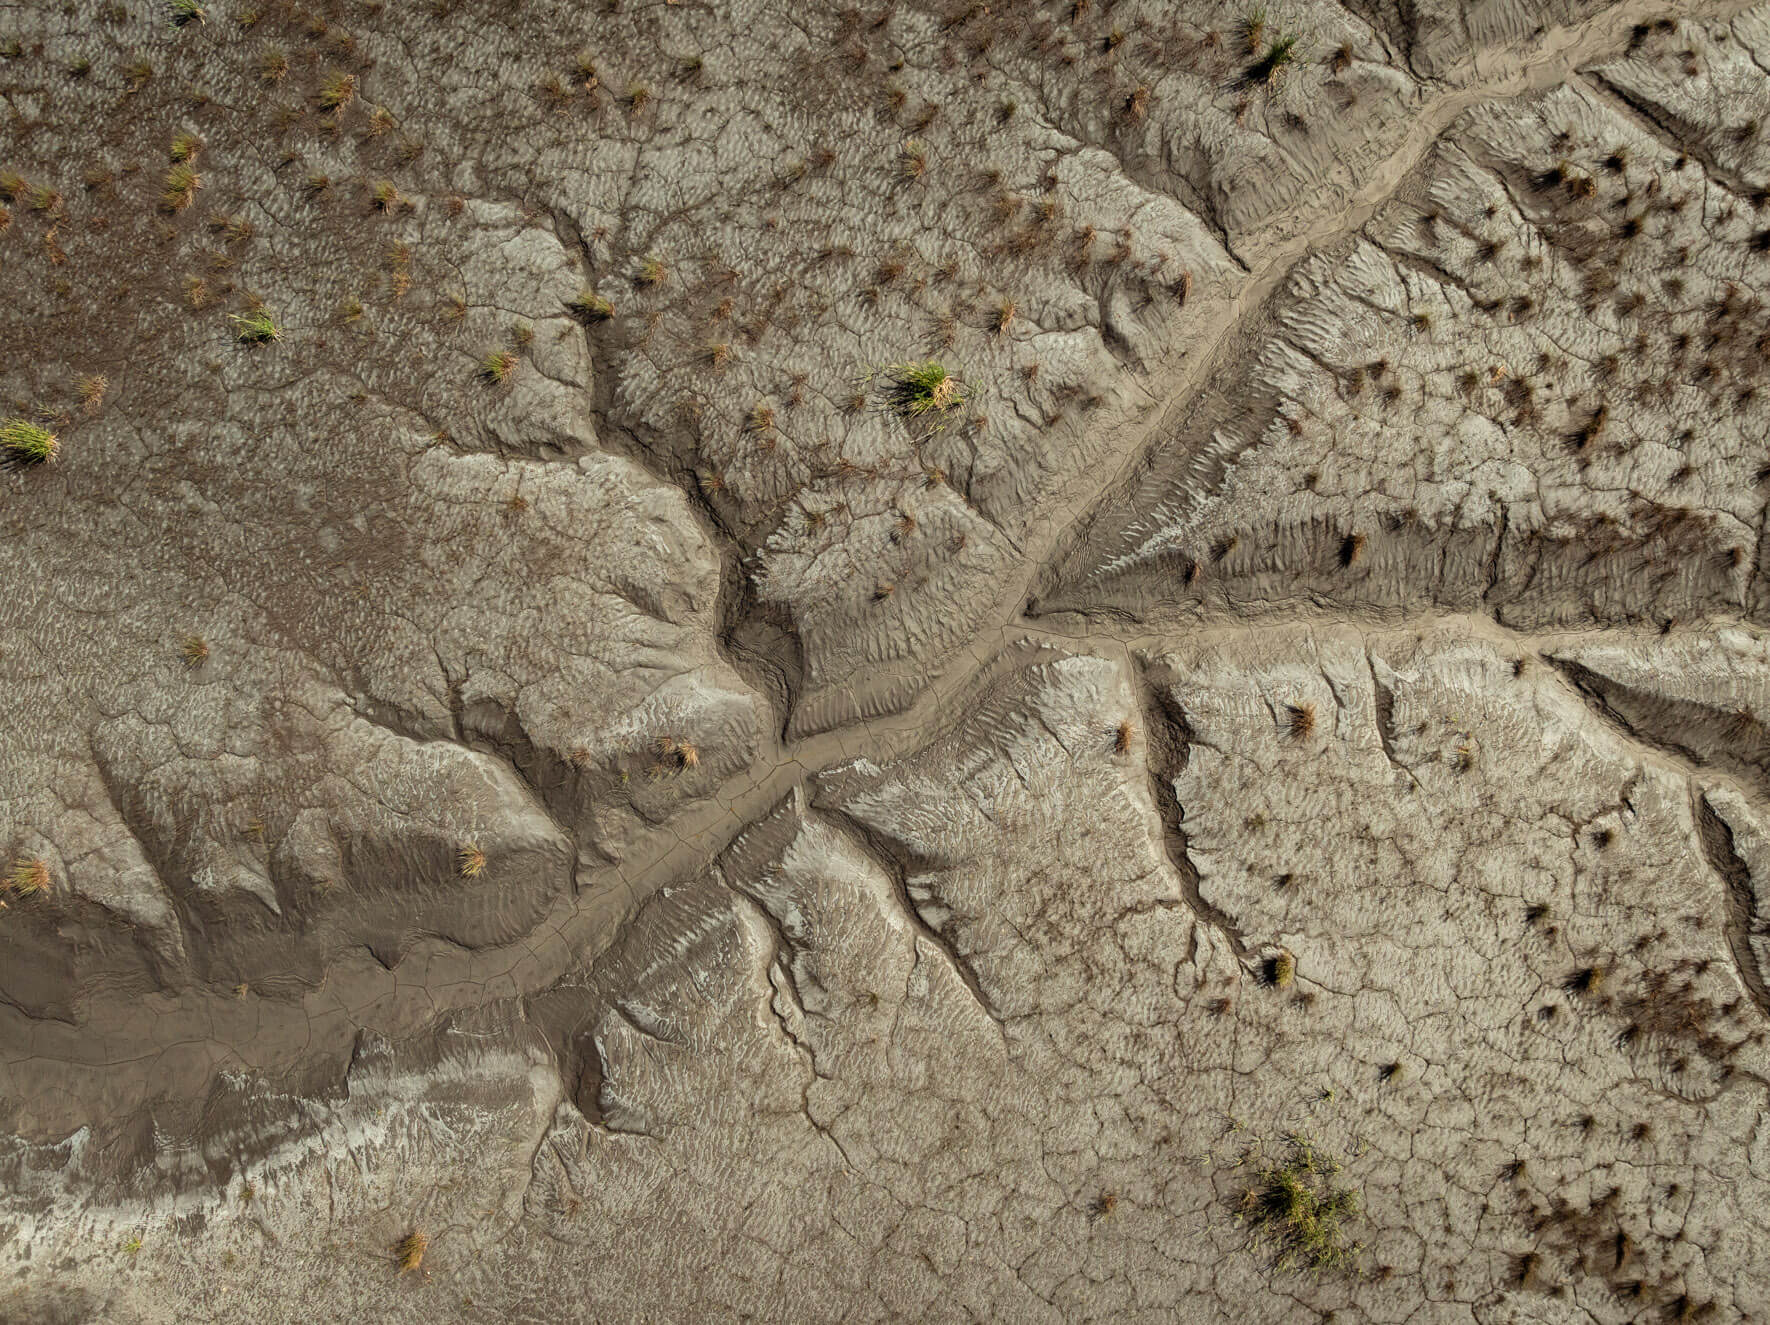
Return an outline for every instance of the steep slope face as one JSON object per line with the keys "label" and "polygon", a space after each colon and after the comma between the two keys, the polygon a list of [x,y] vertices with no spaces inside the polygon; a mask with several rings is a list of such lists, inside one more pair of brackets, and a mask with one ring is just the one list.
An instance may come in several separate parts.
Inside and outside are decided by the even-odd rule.
{"label": "steep slope face", "polygon": [[[1650,14],[1628,5],[885,4],[864,9],[555,3],[146,5],[0,13],[4,413],[58,434],[54,460],[0,472],[0,867],[0,1315],[28,1320],[838,1318],[1525,1320],[1762,1319],[1770,992],[1763,611],[1766,108],[1770,10]],[[904,384],[924,361],[947,375],[929,399]]]}

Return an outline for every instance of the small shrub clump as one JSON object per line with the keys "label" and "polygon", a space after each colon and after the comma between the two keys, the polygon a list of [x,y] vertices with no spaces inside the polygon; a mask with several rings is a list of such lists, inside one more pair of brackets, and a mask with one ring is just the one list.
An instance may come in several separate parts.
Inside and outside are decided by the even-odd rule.
{"label": "small shrub clump", "polygon": [[1236,1220],[1249,1226],[1254,1246],[1271,1251],[1273,1268],[1279,1272],[1344,1273],[1354,1270],[1363,1245],[1348,1241],[1343,1225],[1360,1212],[1358,1193],[1335,1183],[1340,1165],[1318,1155],[1308,1138],[1293,1137],[1285,1161],[1260,1167],[1255,1182],[1242,1192]]}

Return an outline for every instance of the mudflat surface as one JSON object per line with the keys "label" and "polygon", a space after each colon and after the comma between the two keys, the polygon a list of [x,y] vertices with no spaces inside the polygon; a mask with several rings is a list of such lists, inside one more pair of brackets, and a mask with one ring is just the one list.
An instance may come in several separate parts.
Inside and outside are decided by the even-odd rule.
{"label": "mudflat surface", "polygon": [[0,513],[0,1321],[1162,1320],[1518,1323],[1770,1320],[1770,583],[1765,577],[1770,401],[1770,8],[1579,1],[875,4],[74,2],[0,9],[0,442],[54,433],[52,459],[5,450]]}

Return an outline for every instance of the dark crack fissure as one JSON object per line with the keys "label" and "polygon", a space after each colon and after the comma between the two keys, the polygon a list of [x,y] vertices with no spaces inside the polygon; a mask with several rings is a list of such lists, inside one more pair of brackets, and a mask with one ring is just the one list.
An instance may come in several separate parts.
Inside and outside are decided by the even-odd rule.
{"label": "dark crack fissure", "polygon": [[1724,885],[1726,940],[1735,966],[1760,1014],[1770,1021],[1770,987],[1753,951],[1750,940],[1754,930],[1762,934],[1770,927],[1754,919],[1759,909],[1750,869],[1737,853],[1732,827],[1714,808],[1705,791],[1693,794],[1693,813],[1705,859]]}
{"label": "dark crack fissure", "polygon": [[1202,896],[1200,873],[1190,857],[1188,837],[1184,829],[1184,811],[1174,791],[1174,781],[1188,764],[1194,734],[1183,711],[1173,702],[1164,685],[1165,669],[1144,669],[1132,664],[1132,679],[1137,688],[1146,737],[1148,786],[1162,825],[1164,852],[1181,882],[1183,895],[1197,919],[1223,934],[1239,960],[1246,961],[1250,950],[1242,930],[1232,917]]}

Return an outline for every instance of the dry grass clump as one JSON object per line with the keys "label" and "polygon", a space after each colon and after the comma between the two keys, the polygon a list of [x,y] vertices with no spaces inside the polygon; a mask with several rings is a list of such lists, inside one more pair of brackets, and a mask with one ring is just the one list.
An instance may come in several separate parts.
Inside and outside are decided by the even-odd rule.
{"label": "dry grass clump", "polygon": [[[480,877],[486,869],[487,857],[483,849],[475,842],[468,841],[457,849],[457,865],[460,876],[469,879]],[[422,1244],[421,1235],[412,1235],[421,1239],[418,1256],[422,1258]]]}
{"label": "dry grass clump", "polygon": [[187,668],[194,670],[200,667],[209,659],[210,647],[206,639],[198,635],[190,635],[181,644],[181,656]]}
{"label": "dry grass clump", "polygon": [[1575,971],[1563,983],[1563,988],[1569,992],[1579,994],[1587,994],[1595,992],[1603,982],[1605,975],[1604,969],[1599,966],[1591,966]]}
{"label": "dry grass clump", "polygon": [[1263,970],[1263,980],[1269,985],[1276,988],[1287,988],[1293,983],[1295,976],[1295,958],[1291,953],[1282,951],[1266,960]]}
{"label": "dry grass clump", "polygon": [[210,215],[207,224],[211,233],[224,237],[230,241],[238,243],[251,239],[255,232],[255,228],[249,219],[241,215],[230,215],[217,212]]}
{"label": "dry grass clump", "polygon": [[395,1244],[394,1253],[400,1276],[413,1272],[421,1272],[422,1263],[429,1246],[429,1237],[421,1231],[413,1230]]}
{"label": "dry grass clump", "polygon": [[659,740],[659,750],[666,764],[672,766],[679,772],[692,771],[700,766],[700,758],[698,747],[692,743],[679,738],[666,736]]}
{"label": "dry grass clump", "polygon": [[1312,702],[1304,702],[1299,704],[1287,706],[1287,729],[1292,738],[1300,741],[1308,739],[1314,732],[1317,718],[1316,707]]}
{"label": "dry grass clump", "polygon": [[904,143],[898,161],[898,176],[907,182],[913,182],[922,179],[926,173],[928,164],[928,147],[922,140],[911,138]]}
{"label": "dry grass clump", "polygon": [[48,864],[40,859],[18,859],[11,864],[0,880],[0,898],[37,896],[48,892],[53,884]]}
{"label": "dry grass clump", "polygon": [[1362,1244],[1348,1241],[1343,1224],[1358,1215],[1361,1203],[1357,1192],[1335,1184],[1340,1165],[1317,1155],[1308,1138],[1292,1137],[1290,1156],[1282,1163],[1261,1166],[1255,1182],[1242,1193],[1236,1218],[1250,1227],[1254,1245],[1273,1252],[1272,1267],[1278,1271],[1307,1271],[1317,1275],[1355,1271]]}
{"label": "dry grass clump", "polygon": [[315,98],[316,103],[322,111],[338,111],[351,102],[356,95],[357,83],[355,76],[341,71],[334,71],[323,78]]}
{"label": "dry grass clump", "polygon": [[166,211],[177,212],[188,208],[194,200],[196,192],[202,185],[201,176],[188,161],[179,161],[170,168],[165,178],[161,194],[161,205]]}
{"label": "dry grass clump", "polygon": [[76,395],[81,406],[87,413],[94,413],[99,409],[108,388],[108,380],[105,376],[97,374],[89,374],[80,376],[76,384]]}

